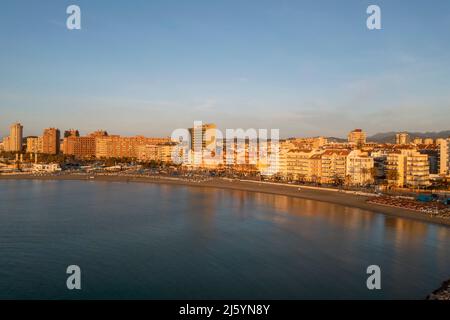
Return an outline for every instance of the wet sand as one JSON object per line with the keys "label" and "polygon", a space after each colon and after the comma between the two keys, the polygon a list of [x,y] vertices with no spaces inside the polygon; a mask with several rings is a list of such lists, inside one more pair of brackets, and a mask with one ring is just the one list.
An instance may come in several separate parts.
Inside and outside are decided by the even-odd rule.
{"label": "wet sand", "polygon": [[443,225],[450,226],[450,219],[429,216],[425,213],[421,213],[416,211],[392,207],[368,203],[369,196],[349,194],[337,191],[312,189],[305,187],[294,185],[285,185],[260,182],[215,178],[204,181],[194,181],[182,178],[176,178],[156,176],[151,176],[147,177],[141,176],[107,175],[96,175],[92,180],[91,175],[64,174],[62,175],[0,175],[0,180],[71,180],[94,181],[124,182],[157,183],[189,186],[239,190],[243,191],[256,192],[300,198],[332,203],[350,207],[353,207],[397,217],[405,218]]}

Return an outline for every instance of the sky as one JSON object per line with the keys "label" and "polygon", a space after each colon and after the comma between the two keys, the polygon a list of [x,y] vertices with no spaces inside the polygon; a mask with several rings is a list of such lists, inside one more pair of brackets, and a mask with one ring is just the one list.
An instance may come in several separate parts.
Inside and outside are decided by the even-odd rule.
{"label": "sky", "polygon": [[[76,128],[83,134],[103,128],[110,133],[126,135],[167,136],[176,128],[192,127],[194,120],[216,123],[219,128],[233,128],[280,129],[281,137],[321,135],[343,137],[353,128],[361,128],[371,134],[388,131],[438,131],[450,129],[450,0],[421,1],[413,0],[345,0],[176,0],[70,0],[44,0],[38,1],[2,0],[0,4],[0,136],[7,135],[11,123],[18,121],[24,124],[24,135],[39,135],[45,127]],[[67,30],[66,25],[66,8],[73,3],[81,7],[81,30]],[[367,8],[371,3],[381,7],[382,30],[368,30],[366,26]]]}

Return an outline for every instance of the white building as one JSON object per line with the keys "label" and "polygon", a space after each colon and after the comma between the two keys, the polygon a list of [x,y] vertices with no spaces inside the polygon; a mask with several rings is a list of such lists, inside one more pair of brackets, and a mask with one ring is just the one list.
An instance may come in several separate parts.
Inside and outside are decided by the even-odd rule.
{"label": "white building", "polygon": [[40,172],[51,173],[61,171],[61,167],[57,164],[51,163],[53,164],[33,164],[32,171],[35,172]]}
{"label": "white building", "polygon": [[442,175],[449,175],[450,173],[450,138],[446,139],[440,139],[439,142],[439,174]]}
{"label": "white building", "polygon": [[374,182],[374,159],[366,153],[359,150],[354,150],[348,154],[346,161],[346,172],[348,179],[348,183],[351,185],[365,185],[370,184]]}

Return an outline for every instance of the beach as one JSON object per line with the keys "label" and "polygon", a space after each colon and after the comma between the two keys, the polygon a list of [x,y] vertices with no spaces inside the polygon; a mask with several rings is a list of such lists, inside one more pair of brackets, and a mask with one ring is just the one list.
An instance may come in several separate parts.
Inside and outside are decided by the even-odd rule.
{"label": "beach", "polygon": [[334,189],[312,188],[296,185],[232,179],[220,178],[214,178],[198,180],[160,176],[116,175],[118,174],[99,175],[79,174],[37,175],[19,174],[21,175],[0,175],[0,180],[70,180],[95,181],[134,183],[153,183],[179,185],[194,187],[202,187],[237,190],[270,194],[300,198],[331,203],[366,210],[391,216],[417,220],[441,225],[450,226],[450,219],[431,216],[427,214],[402,208],[391,207],[367,202],[371,196],[345,193]]}

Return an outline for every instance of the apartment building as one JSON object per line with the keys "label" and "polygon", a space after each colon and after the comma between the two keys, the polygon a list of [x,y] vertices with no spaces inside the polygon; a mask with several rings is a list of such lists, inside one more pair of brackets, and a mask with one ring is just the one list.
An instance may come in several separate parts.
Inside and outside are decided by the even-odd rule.
{"label": "apartment building", "polygon": [[347,157],[346,167],[346,182],[351,185],[363,185],[372,184],[374,181],[374,159],[368,155],[368,153],[358,150],[354,150],[349,153]]}
{"label": "apartment building", "polygon": [[403,133],[397,133],[396,136],[396,144],[400,145],[404,145],[409,144],[410,140],[409,134],[405,132],[401,132]]}
{"label": "apartment building", "polygon": [[138,154],[137,159],[140,161],[157,161],[158,159],[158,149],[156,144],[148,144],[146,145],[138,146]]}
{"label": "apartment building", "polygon": [[276,174],[281,177],[285,179],[287,178],[288,173],[288,169],[287,156],[289,151],[293,149],[294,149],[294,147],[293,143],[289,140],[283,140],[285,141],[280,141],[279,146],[279,148],[278,157],[274,174]]}
{"label": "apartment building", "polygon": [[320,182],[322,174],[322,153],[320,152],[315,154],[314,154],[310,157],[311,175],[311,182],[317,183]]}
{"label": "apartment building", "polygon": [[141,161],[159,161],[167,163],[173,162],[172,159],[172,154],[177,144],[171,143],[165,143],[163,144],[150,144],[138,146],[138,155],[137,159]]}
{"label": "apartment building", "polygon": [[149,138],[141,136],[129,137],[122,137],[118,135],[112,135],[106,136],[96,137],[96,154],[95,152],[97,158],[138,158],[140,146],[148,145],[161,144],[165,143],[170,142],[170,138]]}
{"label": "apartment building", "polygon": [[[160,144],[158,146],[158,157],[160,161],[168,163],[172,163],[173,161],[172,157],[174,152],[176,152],[175,148],[177,147],[177,143],[167,142],[166,143]],[[178,153],[177,151],[178,156],[182,158],[182,154],[181,149]]]}
{"label": "apartment building", "polygon": [[346,177],[347,156],[349,155],[350,151],[348,150],[326,150],[322,153],[321,158],[321,179],[320,179],[322,183],[345,183]]}
{"label": "apartment building", "polygon": [[359,146],[364,145],[366,142],[366,133],[361,129],[355,129],[348,134],[348,141],[351,145],[352,144]]}
{"label": "apartment building", "polygon": [[439,148],[437,145],[433,144],[429,145],[424,144],[420,145],[417,145],[416,148],[419,153],[428,155],[429,171],[430,174],[439,174]]}
{"label": "apartment building", "polygon": [[[252,165],[260,165],[258,156],[259,146],[258,140],[254,139],[245,139],[236,138],[232,139],[224,140],[222,158],[225,164],[230,165],[241,165],[245,166]],[[260,147],[268,151],[269,147],[267,143],[265,145]]]}
{"label": "apartment building", "polygon": [[404,154],[400,150],[392,152],[387,155],[386,168],[386,177],[388,184],[394,186],[401,187],[405,186],[406,182],[406,178],[405,174],[406,170],[406,158]]}
{"label": "apartment building", "polygon": [[63,147],[62,149],[64,154],[73,156],[78,159],[90,159],[96,157],[96,139],[100,137],[106,137],[107,135],[106,131],[97,131],[86,136],[80,136],[78,130],[71,129],[71,130],[65,132],[65,136],[63,142]]}
{"label": "apartment building", "polygon": [[450,175],[450,138],[446,139],[440,139],[439,143],[438,162],[438,171],[440,175]]}
{"label": "apartment building", "polygon": [[19,123],[15,123],[10,126],[9,146],[8,150],[14,152],[18,152],[22,150],[23,129],[23,126]]}
{"label": "apartment building", "polygon": [[4,137],[2,142],[3,146],[3,151],[8,152],[10,151],[10,138],[11,137],[7,136],[5,137]]}
{"label": "apartment building", "polygon": [[53,128],[48,128],[44,130],[42,138],[42,153],[47,154],[51,154],[55,155],[59,153],[60,149],[60,133],[59,129]]}
{"label": "apartment building", "polygon": [[311,181],[312,174],[312,170],[310,158],[314,153],[315,151],[308,149],[294,149],[287,152],[286,162],[287,164],[287,175],[288,179],[292,180],[307,181]]}
{"label": "apartment building", "polygon": [[409,149],[405,149],[392,152],[388,154],[386,167],[387,173],[386,173],[388,184],[399,187],[421,187],[429,185],[429,170],[428,155],[419,153],[418,151]]}
{"label": "apartment building", "polygon": [[96,155],[96,138],[91,136],[87,136],[81,137],[72,135],[64,138],[63,147],[63,152],[65,155],[69,155],[73,156],[78,159],[85,159],[94,158]]}
{"label": "apartment building", "polygon": [[324,146],[328,143],[328,139],[326,137],[320,136],[318,137],[297,138],[289,139],[289,142],[295,146],[296,147],[302,149],[316,149],[320,148]]}
{"label": "apartment building", "polygon": [[41,153],[42,151],[42,141],[43,141],[41,137],[29,136],[31,137],[27,137],[26,142],[26,149],[27,153]]}
{"label": "apartment building", "polygon": [[430,173],[428,155],[419,153],[415,151],[407,155],[406,162],[407,166],[406,167],[406,183],[408,187],[416,188],[428,186],[430,184],[429,180],[429,175]]}
{"label": "apartment building", "polygon": [[[194,166],[204,166],[204,156],[209,149],[212,153],[216,148],[216,130],[217,128],[215,124],[205,124],[198,122],[199,123],[194,123],[194,127],[188,129],[190,136],[190,147],[192,151],[192,158]],[[211,156],[214,157],[213,153]]]}

